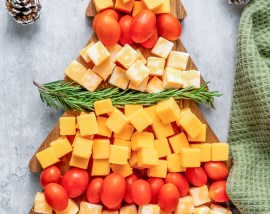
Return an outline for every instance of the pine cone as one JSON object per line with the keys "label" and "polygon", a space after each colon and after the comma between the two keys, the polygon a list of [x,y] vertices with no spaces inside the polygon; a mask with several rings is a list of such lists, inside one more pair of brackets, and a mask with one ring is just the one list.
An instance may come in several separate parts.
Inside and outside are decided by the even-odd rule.
{"label": "pine cone", "polygon": [[232,3],[241,4],[245,3],[249,0],[229,0],[229,3],[232,4]]}
{"label": "pine cone", "polygon": [[40,6],[39,0],[6,0],[6,8],[8,9],[9,13],[17,23],[24,24],[22,25],[30,24],[36,21],[40,16],[41,4]]}

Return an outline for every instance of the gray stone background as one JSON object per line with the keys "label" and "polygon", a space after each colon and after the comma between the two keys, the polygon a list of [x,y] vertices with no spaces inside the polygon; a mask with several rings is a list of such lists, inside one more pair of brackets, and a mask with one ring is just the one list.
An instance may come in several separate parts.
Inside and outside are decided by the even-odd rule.
{"label": "gray stone background", "polygon": [[[64,70],[71,60],[75,58],[93,33],[91,23],[85,16],[85,10],[89,0],[55,0],[45,1],[41,0],[42,8],[41,18],[34,25],[26,26],[21,26],[15,23],[8,14],[4,6],[4,1],[0,1],[0,146],[0,213],[19,214],[27,213],[33,204],[35,193],[40,190],[38,176],[30,173],[27,166],[28,162],[63,112],[48,108],[40,101],[38,92],[32,83],[33,78],[42,83],[62,79]],[[216,111],[202,105],[201,108],[206,118],[221,141],[227,141],[234,76],[236,53],[236,43],[238,24],[243,7],[227,4],[227,0],[182,0],[188,15],[183,23],[183,33],[181,38],[186,47],[206,81],[211,81],[210,90],[218,90],[224,95],[215,101]]]}

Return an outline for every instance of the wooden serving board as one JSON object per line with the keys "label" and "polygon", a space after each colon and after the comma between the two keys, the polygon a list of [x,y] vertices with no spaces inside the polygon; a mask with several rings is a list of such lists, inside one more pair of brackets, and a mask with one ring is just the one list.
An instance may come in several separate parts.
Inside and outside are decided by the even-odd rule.
{"label": "wooden serving board", "polygon": [[[170,0],[171,12],[172,15],[176,16],[179,20],[184,20],[187,15],[187,14],[183,5],[181,1],[182,0]],[[86,16],[90,18],[95,18],[93,17],[97,14],[93,0],[90,0],[90,2],[86,10]]]}

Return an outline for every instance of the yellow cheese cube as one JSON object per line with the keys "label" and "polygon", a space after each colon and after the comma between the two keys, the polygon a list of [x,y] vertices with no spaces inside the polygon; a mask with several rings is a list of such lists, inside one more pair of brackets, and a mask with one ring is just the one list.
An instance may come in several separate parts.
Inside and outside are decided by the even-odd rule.
{"label": "yellow cheese cube", "polygon": [[73,155],[71,157],[70,164],[68,165],[75,167],[83,169],[87,169],[88,168],[89,158],[83,158]]}
{"label": "yellow cheese cube", "polygon": [[180,113],[180,109],[178,105],[175,100],[172,97],[167,100],[162,101],[158,102],[156,110],[156,112],[159,117],[163,123],[170,123],[178,120]]}
{"label": "yellow cheese cube", "polygon": [[81,135],[79,130],[78,130],[73,141],[72,146],[74,149],[74,145],[75,147],[77,141],[81,138],[88,139],[89,140],[93,140],[94,136],[95,135],[83,136],[85,137],[81,136]]}
{"label": "yellow cheese cube", "polygon": [[[140,49],[135,50],[138,52],[140,56],[139,56],[138,60],[139,60],[144,64],[148,63],[147,62],[147,61],[144,56],[141,52]],[[137,1],[136,1],[134,2],[139,2]]]}
{"label": "yellow cheese cube", "polygon": [[138,162],[138,167],[150,168],[156,166],[160,165],[159,164],[158,154],[157,150],[153,149],[146,148],[142,148],[137,152]]}
{"label": "yellow cheese cube", "polygon": [[122,48],[122,46],[118,44],[114,45],[116,46],[106,46],[106,49],[109,51],[110,55],[110,61],[114,63],[116,62],[116,57],[118,53],[119,53]]}
{"label": "yellow cheese cube", "polygon": [[95,112],[97,116],[100,115],[113,112],[114,110],[114,109],[111,99],[107,98],[109,99],[98,100],[100,101],[95,101],[94,104]]}
{"label": "yellow cheese cube", "polygon": [[90,214],[88,213],[95,214],[101,214],[102,210],[102,205],[87,203],[89,202],[82,201],[80,204],[80,209],[79,214]]}
{"label": "yellow cheese cube", "polygon": [[128,117],[128,118],[130,122],[135,128],[138,132],[142,131],[150,125],[152,124],[152,120],[148,115],[144,109],[143,108],[136,111]]}
{"label": "yellow cheese cube", "polygon": [[143,148],[155,149],[154,148],[154,137],[153,133],[147,132],[136,132],[132,135],[131,139],[131,143],[132,149],[133,151],[137,151]]}
{"label": "yellow cheese cube", "polygon": [[91,60],[88,55],[87,52],[88,49],[93,45],[94,45],[94,42],[92,42],[89,44],[82,50],[80,52],[81,57],[83,58],[86,63],[90,63],[91,61]]}
{"label": "yellow cheese cube", "polygon": [[163,123],[156,123],[152,125],[152,128],[155,135],[157,139],[168,137],[174,134],[174,131],[170,123],[165,124]]}
{"label": "yellow cheese cube", "polygon": [[123,130],[118,134],[114,134],[114,137],[119,139],[128,141],[131,140],[131,137],[134,131],[134,126],[130,124],[126,124]]}
{"label": "yellow cheese cube", "polygon": [[195,208],[193,213],[196,214],[211,214],[211,211],[209,207],[204,205],[202,206],[200,206]]}
{"label": "yellow cheese cube", "polygon": [[87,70],[88,69],[81,64],[75,60],[74,59],[66,69],[65,72],[64,72],[66,76],[67,76],[71,79],[76,82],[80,82],[79,81],[84,74]]}
{"label": "yellow cheese cube", "polygon": [[48,148],[43,150],[37,153],[36,156],[40,163],[43,169],[56,163],[60,161],[59,160],[56,156],[52,148],[50,147]]}
{"label": "yellow cheese cube", "polygon": [[178,70],[174,68],[167,67],[164,72],[163,81],[163,87],[167,89],[178,89],[182,87],[183,83],[182,76],[182,72],[184,71]]}
{"label": "yellow cheese cube", "polygon": [[179,117],[177,122],[176,120],[177,125],[180,126],[180,121],[185,114],[188,113],[192,113],[190,108],[185,108],[181,109],[181,111]]}
{"label": "yellow cheese cube", "polygon": [[168,58],[167,63],[167,67],[171,67],[177,69],[182,70],[182,71],[186,69],[189,57],[189,54],[184,52],[175,51],[171,51]]}
{"label": "yellow cheese cube", "polygon": [[200,167],[200,149],[196,148],[182,148],[180,154],[181,154],[180,157],[181,165],[184,167]]}
{"label": "yellow cheese cube", "polygon": [[113,4],[114,5],[112,0],[94,0],[94,4],[97,12],[101,11],[102,10],[110,8],[113,8]]}
{"label": "yellow cheese cube", "polygon": [[95,91],[102,81],[102,78],[100,77],[90,69],[88,69],[79,81],[78,83],[86,89],[91,92]]}
{"label": "yellow cheese cube", "polygon": [[179,202],[177,207],[174,213],[175,214],[192,214],[194,211],[194,199],[190,196],[189,195],[181,198],[179,198]]}
{"label": "yellow cheese cube", "polygon": [[127,205],[120,208],[119,214],[137,214],[137,209],[135,205],[134,204],[132,205]]}
{"label": "yellow cheese cube", "polygon": [[184,114],[179,122],[180,124],[184,129],[187,133],[189,135],[194,138],[200,133],[202,132],[203,126],[202,122],[196,117],[196,115],[190,112],[191,113],[188,113]]}
{"label": "yellow cheese cube", "polygon": [[206,162],[211,161],[211,148],[212,148],[211,144],[207,143],[202,143],[204,144],[190,144],[191,148],[196,148],[200,149],[200,161],[202,162]]}
{"label": "yellow cheese cube", "polygon": [[144,109],[147,114],[151,119],[153,124],[161,122],[161,121],[156,112],[157,105],[153,105],[155,106],[152,106],[144,108]]}
{"label": "yellow cheese cube", "polygon": [[59,121],[60,131],[60,135],[75,135],[76,133],[76,118],[74,117],[60,117]]}
{"label": "yellow cheese cube", "polygon": [[159,160],[159,165],[148,169],[147,172],[147,176],[149,177],[153,177],[166,178],[167,174],[167,161],[165,160]]}
{"label": "yellow cheese cube", "polygon": [[78,138],[75,145],[74,144],[74,149],[72,154],[75,156],[82,158],[89,159],[91,156],[92,152],[93,142],[92,140],[88,140],[83,138]]}
{"label": "yellow cheese cube", "polygon": [[97,117],[98,128],[99,130],[98,135],[105,136],[103,137],[108,137],[110,138],[112,134],[112,132],[106,125],[107,118],[103,117]]}
{"label": "yellow cheese cube", "polygon": [[128,163],[124,165],[112,164],[111,163],[111,168],[113,172],[121,174],[124,177],[126,177],[132,174],[133,172],[133,171],[129,164]]}
{"label": "yellow cheese cube", "polygon": [[115,63],[110,60],[110,58],[106,60],[101,64],[97,66],[94,66],[92,70],[93,70],[93,72],[97,74],[99,76],[100,76],[105,82],[112,73],[116,65]]}
{"label": "yellow cheese cube", "polygon": [[156,14],[170,13],[171,11],[170,4],[170,0],[163,0],[163,4],[157,8],[152,11]]}
{"label": "yellow cheese cube", "polygon": [[164,58],[156,57],[149,57],[147,60],[147,66],[150,71],[150,75],[157,76],[158,76],[162,77],[164,72],[165,63],[165,59]]}
{"label": "yellow cheese cube", "polygon": [[211,201],[211,198],[210,200],[208,189],[206,185],[199,187],[191,187],[189,191],[190,195],[193,197],[194,201],[194,205],[197,206],[207,203]]}
{"label": "yellow cheese cube", "polygon": [[229,145],[225,143],[213,143],[211,144],[212,146],[212,161],[227,161],[229,158]]}
{"label": "yellow cheese cube", "polygon": [[229,210],[221,206],[215,204],[211,204],[210,207],[211,210],[215,212],[212,214],[231,214],[233,213]]}
{"label": "yellow cheese cube", "polygon": [[139,86],[144,80],[146,78],[149,76],[150,70],[139,60],[137,60],[126,72],[126,76],[135,86]]}
{"label": "yellow cheese cube", "polygon": [[136,85],[132,82],[130,82],[129,87],[128,85],[129,89],[132,89],[138,91],[144,92],[146,89],[148,83],[149,77],[146,77],[141,84],[137,86],[138,85]]}
{"label": "yellow cheese cube", "polygon": [[132,0],[126,3],[123,3],[122,0],[116,0],[115,5],[115,10],[116,10],[126,13],[131,13],[134,3],[135,0]]}
{"label": "yellow cheese cube", "polygon": [[141,105],[125,105],[124,110],[126,116],[128,117],[138,110],[143,109],[143,106]]}
{"label": "yellow cheese cube", "polygon": [[[129,69],[134,62],[140,58],[140,54],[130,46],[127,44],[126,44],[117,55],[116,58],[117,62],[121,64],[124,68]],[[119,1],[121,0],[117,0]]]}
{"label": "yellow cheese cube", "polygon": [[102,213],[100,214],[118,214],[118,211],[114,211],[102,210]]}
{"label": "yellow cheese cube", "polygon": [[79,212],[79,208],[78,206],[73,200],[69,199],[68,200],[68,206],[65,210],[61,211],[56,211],[55,209],[56,214],[77,214]]}
{"label": "yellow cheese cube", "polygon": [[115,109],[107,120],[106,122],[106,126],[112,131],[117,134],[118,134],[123,130],[125,126],[128,122],[128,119],[122,112],[117,109]]}
{"label": "yellow cheese cube", "polygon": [[134,17],[140,12],[144,9],[145,9],[145,7],[141,1],[135,1],[134,4],[132,14],[133,18]]}
{"label": "yellow cheese cube", "polygon": [[173,48],[174,45],[175,44],[162,37],[159,37],[158,41],[157,42],[151,51],[151,53],[159,57],[161,57],[165,59],[167,59],[169,54]]}
{"label": "yellow cheese cube", "polygon": [[165,90],[163,86],[163,83],[158,77],[154,76],[148,83],[146,87],[146,91],[149,93],[159,93],[164,90]]}
{"label": "yellow cheese cube", "polygon": [[109,158],[110,150],[110,140],[108,139],[96,139],[95,141],[94,139],[93,148],[93,159],[107,159]]}
{"label": "yellow cheese cube", "polygon": [[50,143],[50,145],[57,158],[60,158],[72,151],[72,147],[69,141],[66,136],[63,136],[57,139],[57,140]]}
{"label": "yellow cheese cube", "polygon": [[37,192],[35,197],[34,210],[35,213],[50,214],[54,213],[53,212],[53,210],[47,203],[44,196],[44,193],[40,192]]}
{"label": "yellow cheese cube", "polygon": [[98,134],[99,130],[98,131],[98,126],[95,114],[92,111],[92,113],[85,115],[78,116],[77,119],[80,128],[80,132],[81,136],[87,136],[95,134]]}
{"label": "yellow cheese cube", "polygon": [[207,127],[206,124],[203,124],[201,131],[195,138],[192,138],[189,134],[188,137],[188,141],[193,142],[205,142],[206,140],[206,131]]}
{"label": "yellow cheese cube", "polygon": [[160,214],[160,207],[158,205],[148,204],[147,205],[139,206],[138,214]]}
{"label": "yellow cheese cube", "polygon": [[106,175],[110,174],[110,162],[109,164],[108,159],[93,159],[93,163],[92,168],[91,176],[106,176]]}
{"label": "yellow cheese cube", "polygon": [[128,160],[130,158],[131,150],[131,141],[123,140],[115,138],[114,139],[114,145],[120,146],[124,146],[128,148]]}
{"label": "yellow cheese cube", "polygon": [[142,0],[142,1],[147,8],[147,9],[152,10],[156,9],[157,8],[162,5],[163,5],[163,0]]}
{"label": "yellow cheese cube", "polygon": [[87,53],[89,57],[97,67],[99,65],[101,64],[105,61],[110,57],[110,54],[104,45],[99,41],[97,43],[90,47],[87,51]]}
{"label": "yellow cheese cube", "polygon": [[124,90],[127,89],[129,82],[130,81],[126,78],[125,74],[126,72],[127,71],[123,69],[117,66],[116,66],[110,78],[109,83],[114,86],[115,86]]}
{"label": "yellow cheese cube", "polygon": [[180,162],[180,154],[170,154],[168,155],[167,156],[168,172],[181,172],[186,171],[186,168],[183,167]]}
{"label": "yellow cheese cube", "polygon": [[[140,169],[140,167],[138,167],[138,157],[137,152],[133,151],[131,151],[130,160],[129,158],[129,163],[132,168],[136,168]],[[141,168],[142,170],[142,167]]]}
{"label": "yellow cheese cube", "polygon": [[154,147],[158,152],[158,154],[159,158],[164,157],[165,157],[170,154],[171,154],[171,151],[167,138],[163,138],[155,140],[154,141]]}
{"label": "yellow cheese cube", "polygon": [[191,70],[187,71],[182,71],[182,77],[183,85],[182,87],[184,88],[191,87],[191,86],[195,88],[200,88],[201,84],[201,82],[200,71],[194,70]]}
{"label": "yellow cheese cube", "polygon": [[128,160],[129,150],[126,146],[110,145],[110,152],[109,159],[109,163],[114,164],[125,165],[129,162],[126,160]]}
{"label": "yellow cheese cube", "polygon": [[190,146],[185,134],[183,132],[181,133],[176,135],[169,138],[169,141],[172,148],[174,152],[175,153],[179,154],[180,153],[182,148],[190,148]]}

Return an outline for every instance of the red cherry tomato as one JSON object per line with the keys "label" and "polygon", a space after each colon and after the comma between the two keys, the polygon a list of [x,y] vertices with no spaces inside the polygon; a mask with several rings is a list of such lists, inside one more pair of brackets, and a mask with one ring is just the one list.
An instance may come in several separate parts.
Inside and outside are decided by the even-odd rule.
{"label": "red cherry tomato", "polygon": [[77,168],[72,168],[74,169],[71,169],[64,175],[62,179],[61,184],[66,190],[70,198],[75,198],[81,195],[85,190],[89,182],[89,176],[86,170],[81,169]]}
{"label": "red cherry tomato", "polygon": [[128,15],[126,15],[124,16],[119,20],[119,24],[121,29],[120,44],[124,46],[126,44],[132,45],[133,44],[133,40],[131,38],[130,32],[131,28],[131,24],[133,19],[134,18]]}
{"label": "red cherry tomato", "polygon": [[158,39],[158,33],[156,27],[151,37],[146,41],[140,44],[145,48],[148,48],[149,49],[154,47]]}
{"label": "red cherry tomato", "polygon": [[40,176],[40,183],[43,188],[44,188],[50,183],[60,183],[61,179],[61,173],[58,167],[55,166],[51,166],[47,168],[43,170],[43,171]]}
{"label": "red cherry tomato", "polygon": [[91,180],[87,188],[86,194],[87,198],[88,201],[93,204],[97,204],[100,203],[101,199],[100,197],[101,193],[102,183],[103,185],[103,179],[101,178],[96,178],[92,180]]}
{"label": "red cherry tomato", "polygon": [[189,191],[189,184],[187,180],[181,173],[176,173],[176,172],[174,173],[168,173],[166,179],[165,178],[165,183],[170,183],[174,184],[177,188],[179,192],[180,197],[183,197],[187,195]]}
{"label": "red cherry tomato", "polygon": [[213,183],[211,185],[209,189],[209,194],[212,200],[216,201],[217,202],[226,202],[230,199],[229,198],[226,192],[226,181],[224,180],[222,181],[216,181]]}
{"label": "red cherry tomato", "polygon": [[224,162],[220,161],[209,161],[211,162],[207,162],[204,166],[204,169],[208,177],[214,180],[223,180],[227,178],[228,174],[228,169]]}
{"label": "red cherry tomato", "polygon": [[134,42],[138,43],[142,43],[148,40],[152,35],[156,26],[156,17],[154,13],[152,11],[144,9],[135,16],[132,22],[131,27],[131,37]]}
{"label": "red cherry tomato", "polygon": [[207,176],[205,172],[202,167],[199,167],[195,168],[187,168],[184,174],[186,178],[192,185],[197,186],[202,186],[206,184],[207,182]]}
{"label": "red cherry tomato", "polygon": [[131,187],[133,183],[137,180],[138,180],[138,177],[135,175],[133,174],[129,176],[125,179],[126,181],[126,188],[127,186],[125,197],[124,195],[124,199],[128,204],[132,204],[134,203],[131,195]]}
{"label": "red cherry tomato", "polygon": [[104,10],[98,13],[94,18],[93,23],[93,28],[95,33],[96,31],[97,24],[102,16],[110,16],[114,18],[114,19],[118,21],[119,20],[119,16],[117,12],[115,10],[111,9],[108,9]]}
{"label": "red cherry tomato", "polygon": [[118,206],[122,201],[124,197],[126,190],[126,184],[125,180],[123,176],[117,173],[112,173],[109,175],[104,179],[101,191],[101,200],[105,206],[112,209]]}
{"label": "red cherry tomato", "polygon": [[44,192],[45,199],[49,206],[58,211],[62,211],[67,208],[68,204],[68,195],[65,189],[60,185],[56,183],[50,183],[45,187]]}
{"label": "red cherry tomato", "polygon": [[131,189],[131,193],[133,200],[136,204],[141,206],[144,205],[149,204],[149,203],[151,199],[151,189],[150,185],[147,181],[140,179],[138,179],[132,184]]}
{"label": "red cherry tomato", "polygon": [[161,189],[159,194],[158,205],[159,205],[161,210],[166,213],[170,213],[174,211],[177,207],[179,200],[179,194],[178,190],[176,186],[170,183],[166,183]]}
{"label": "red cherry tomato", "polygon": [[157,21],[157,27],[159,35],[167,39],[172,41],[176,40],[180,37],[182,30],[181,24],[177,18],[170,14],[162,14],[158,16]]}
{"label": "red cherry tomato", "polygon": [[147,180],[150,185],[151,189],[151,193],[152,195],[150,203],[153,204],[157,204],[158,202],[158,197],[160,190],[164,184],[164,181],[160,178],[150,178]]}

